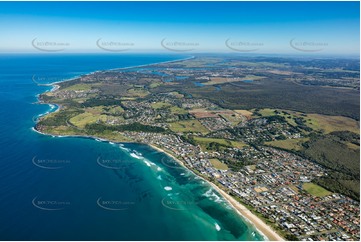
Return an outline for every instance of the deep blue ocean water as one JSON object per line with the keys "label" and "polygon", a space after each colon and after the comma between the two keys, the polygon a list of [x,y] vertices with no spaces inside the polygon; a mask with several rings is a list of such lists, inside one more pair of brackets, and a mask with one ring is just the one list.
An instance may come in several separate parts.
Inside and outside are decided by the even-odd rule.
{"label": "deep blue ocean water", "polygon": [[0,240],[263,240],[262,236],[250,225],[237,215],[221,197],[206,183],[180,166],[172,159],[146,145],[134,144],[113,144],[85,138],[55,137],[40,134],[32,130],[36,116],[52,110],[50,106],[36,104],[36,95],[50,89],[50,87],[35,85],[34,78],[44,83],[58,81],[98,70],[126,67],[178,59],[188,56],[154,55],[45,55],[29,55],[0,55],[0,205]]}

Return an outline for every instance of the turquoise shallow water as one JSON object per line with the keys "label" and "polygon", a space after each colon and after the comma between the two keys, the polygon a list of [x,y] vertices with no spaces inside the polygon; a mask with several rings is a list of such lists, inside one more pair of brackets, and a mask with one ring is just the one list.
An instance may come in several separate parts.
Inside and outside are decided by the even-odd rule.
{"label": "turquoise shallow water", "polygon": [[31,80],[35,77],[45,82],[64,79],[97,70],[145,64],[182,58],[186,56],[144,55],[19,55],[2,55],[0,59],[0,138],[0,206],[0,239],[5,240],[263,240],[262,236],[236,214],[222,198],[206,183],[179,165],[172,159],[148,146],[139,144],[114,144],[86,138],[56,137],[41,135],[31,129],[34,125],[34,117],[51,110],[50,106],[34,104],[36,95],[50,88],[36,85]]}

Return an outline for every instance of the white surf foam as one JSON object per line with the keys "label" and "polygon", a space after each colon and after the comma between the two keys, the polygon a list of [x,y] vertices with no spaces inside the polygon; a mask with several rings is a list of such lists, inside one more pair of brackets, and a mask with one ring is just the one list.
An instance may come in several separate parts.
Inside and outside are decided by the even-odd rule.
{"label": "white surf foam", "polygon": [[119,148],[128,152],[130,152],[130,149],[129,148],[125,148],[123,144],[121,144],[120,143]]}
{"label": "white surf foam", "polygon": [[211,200],[216,202],[219,203],[223,202],[222,198],[215,193],[211,187],[207,192],[202,195],[205,196]]}
{"label": "white surf foam", "polygon": [[151,165],[148,161],[144,159],[143,162],[149,167],[151,167]]}
{"label": "white surf foam", "polygon": [[221,227],[216,223],[214,224],[217,231],[220,231],[221,229]]}
{"label": "white surf foam", "polygon": [[[138,159],[142,159],[144,158],[140,156],[135,153],[130,153],[130,157],[131,156],[134,158]],[[150,162],[149,165],[150,167]]]}

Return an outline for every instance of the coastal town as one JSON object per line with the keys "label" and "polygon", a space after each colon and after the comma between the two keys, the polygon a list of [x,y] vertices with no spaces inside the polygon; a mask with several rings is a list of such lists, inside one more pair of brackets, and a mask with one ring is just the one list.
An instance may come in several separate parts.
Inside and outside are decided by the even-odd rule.
{"label": "coastal town", "polygon": [[0,0],[0,138],[0,241],[79,241],[150,242],[285,241],[361,241],[361,219],[360,86],[360,12],[361,0],[160,0],[79,0],[46,0],[18,1]]}
{"label": "coastal town", "polygon": [[[230,62],[231,68],[224,68],[224,63],[217,65],[211,61],[211,65],[215,65],[214,69],[204,68],[188,68],[197,62],[192,59],[179,63],[157,64],[155,70],[149,67],[122,70],[111,72],[97,72],[72,81],[59,84],[60,88],[41,95],[40,100],[45,103],[54,103],[61,106],[60,110],[39,119],[36,128],[39,132],[62,135],[92,136],[117,142],[137,142],[151,145],[164,151],[181,162],[184,166],[230,195],[286,240],[360,240],[360,208],[358,200],[339,189],[333,190],[333,183],[323,185],[323,181],[332,181],[335,171],[329,165],[307,151],[314,143],[337,137],[342,147],[357,145],[359,151],[359,142],[353,138],[358,129],[358,123],[349,118],[292,111],[284,109],[256,108],[252,109],[231,108],[238,105],[231,103],[225,106],[226,93],[220,103],[197,93],[199,88],[217,96],[229,86],[259,81],[268,78],[253,75],[255,68],[238,68],[237,62]],[[162,165],[172,168],[168,160],[161,160]],[[344,165],[340,167],[338,172],[346,173]],[[269,68],[269,75],[275,75],[274,68]],[[206,64],[201,60],[196,64],[202,67]],[[357,175],[348,174],[353,179]]]}
{"label": "coastal town", "polygon": [[[325,170],[309,161],[286,152],[270,148],[264,147],[257,151],[251,149],[254,153],[258,153],[265,158],[257,159],[257,165],[245,167],[236,172],[231,169],[217,169],[211,164],[210,159],[221,158],[220,154],[216,152],[204,152],[198,147],[185,142],[175,135],[166,135],[160,134],[125,132],[126,136],[140,142],[154,145],[179,158],[188,168],[217,183],[224,189],[237,198],[243,203],[249,205],[262,216],[290,234],[294,235],[294,240],[358,240],[360,235],[359,230],[359,203],[340,194],[332,194],[322,197],[312,196],[303,189],[303,185],[311,182],[315,177],[325,175]],[[250,150],[243,149],[239,152],[249,153]]]}

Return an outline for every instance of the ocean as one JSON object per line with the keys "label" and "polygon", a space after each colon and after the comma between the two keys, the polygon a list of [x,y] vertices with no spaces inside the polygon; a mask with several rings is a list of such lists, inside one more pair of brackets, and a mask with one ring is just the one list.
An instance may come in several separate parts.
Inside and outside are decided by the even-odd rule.
{"label": "ocean", "polygon": [[50,83],[71,78],[94,71],[155,63],[185,58],[190,56],[150,54],[129,54],[125,55],[107,54],[2,54],[0,58],[0,214],[0,240],[264,240],[263,236],[250,224],[237,214],[223,198],[208,184],[180,165],[168,156],[146,145],[133,143],[119,144],[87,138],[59,137],[39,134],[32,129],[39,115],[56,110],[53,106],[37,104],[37,95],[52,88],[48,86],[40,86],[35,83]]}

